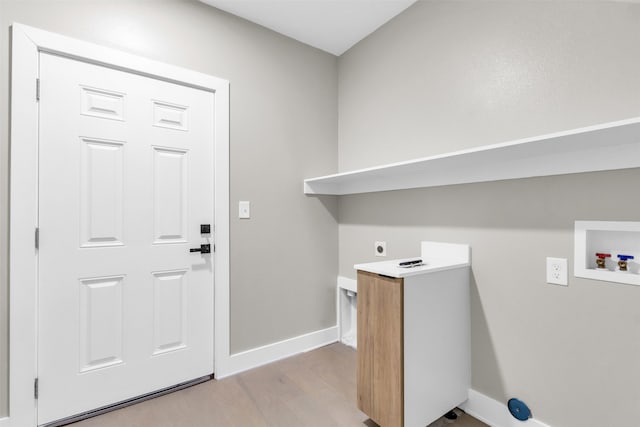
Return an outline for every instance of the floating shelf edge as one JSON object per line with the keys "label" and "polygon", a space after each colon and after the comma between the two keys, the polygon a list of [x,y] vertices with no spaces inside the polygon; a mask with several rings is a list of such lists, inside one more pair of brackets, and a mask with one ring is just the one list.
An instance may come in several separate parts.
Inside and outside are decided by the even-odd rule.
{"label": "floating shelf edge", "polygon": [[624,169],[640,167],[640,117],[629,119],[540,136],[496,144],[352,171],[311,178],[304,180],[304,193],[341,195],[492,181],[597,171]]}

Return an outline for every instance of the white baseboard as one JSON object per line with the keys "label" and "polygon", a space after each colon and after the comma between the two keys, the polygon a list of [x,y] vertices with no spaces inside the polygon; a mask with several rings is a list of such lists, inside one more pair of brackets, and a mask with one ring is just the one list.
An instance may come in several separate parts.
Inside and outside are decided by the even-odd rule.
{"label": "white baseboard", "polygon": [[551,427],[533,418],[526,421],[520,421],[513,417],[508,410],[507,405],[474,390],[469,389],[469,399],[460,406],[465,412],[492,427]]}
{"label": "white baseboard", "polygon": [[2,417],[4,418],[0,418],[0,427],[5,426],[9,426],[9,421],[11,420],[7,417]]}
{"label": "white baseboard", "polygon": [[223,378],[288,357],[315,349],[338,341],[338,327],[334,326],[326,329],[313,332],[235,354],[231,355],[226,366],[225,372],[221,375],[216,374],[217,379]]}

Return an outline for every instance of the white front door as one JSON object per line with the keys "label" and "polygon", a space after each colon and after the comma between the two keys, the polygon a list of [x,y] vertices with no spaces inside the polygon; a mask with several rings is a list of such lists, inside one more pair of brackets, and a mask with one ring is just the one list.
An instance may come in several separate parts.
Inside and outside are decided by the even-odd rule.
{"label": "white front door", "polygon": [[54,55],[40,53],[39,224],[38,349],[39,398],[38,403],[38,424],[43,424],[110,405],[213,373],[213,254],[189,251],[209,243],[213,252],[213,234],[202,232],[201,225],[209,224],[213,233],[213,189],[214,93]]}

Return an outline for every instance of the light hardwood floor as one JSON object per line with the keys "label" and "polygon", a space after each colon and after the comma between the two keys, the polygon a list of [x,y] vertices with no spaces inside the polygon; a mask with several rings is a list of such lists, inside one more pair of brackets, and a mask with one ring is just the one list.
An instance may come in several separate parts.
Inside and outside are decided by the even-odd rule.
{"label": "light hardwood floor", "polygon": [[[71,425],[75,427],[273,427],[330,427],[376,427],[374,422],[356,408],[356,351],[341,344],[333,344],[221,380],[214,380]],[[454,423],[447,423],[442,418],[428,427],[487,427],[487,425],[462,413]]]}

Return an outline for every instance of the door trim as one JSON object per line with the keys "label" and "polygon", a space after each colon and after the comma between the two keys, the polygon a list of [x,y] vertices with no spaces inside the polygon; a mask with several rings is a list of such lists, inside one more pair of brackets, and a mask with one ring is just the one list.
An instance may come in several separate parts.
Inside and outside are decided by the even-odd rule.
{"label": "door trim", "polygon": [[37,294],[38,266],[35,244],[35,230],[38,225],[38,107],[36,99],[36,80],[39,74],[39,53],[45,52],[201,89],[215,93],[214,117],[216,125],[214,136],[215,170],[214,181],[215,201],[214,222],[215,226],[214,281],[214,368],[217,376],[225,376],[230,364],[229,341],[229,82],[206,74],[159,62],[20,24],[14,22],[12,29],[10,163],[9,288],[10,292],[9,307],[10,358],[9,381],[9,418],[1,420],[3,427],[35,426],[37,421],[34,394],[34,380],[37,375]]}

